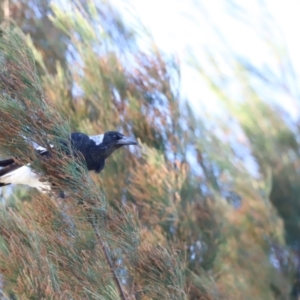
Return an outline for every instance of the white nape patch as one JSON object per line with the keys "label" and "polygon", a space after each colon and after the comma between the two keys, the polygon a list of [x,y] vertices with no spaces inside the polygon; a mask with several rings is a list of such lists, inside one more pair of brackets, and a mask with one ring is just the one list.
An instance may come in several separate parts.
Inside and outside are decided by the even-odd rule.
{"label": "white nape patch", "polygon": [[90,139],[94,141],[97,146],[101,144],[103,140],[104,136],[104,134],[100,134],[102,135],[89,136]]}
{"label": "white nape patch", "polygon": [[40,177],[37,173],[36,173],[30,168],[30,164],[25,165],[27,166],[23,166],[0,177],[0,182],[3,183],[18,184],[27,185],[31,187],[37,188],[39,191],[43,192],[48,191],[51,189],[51,185],[47,182],[43,182],[39,181]]}

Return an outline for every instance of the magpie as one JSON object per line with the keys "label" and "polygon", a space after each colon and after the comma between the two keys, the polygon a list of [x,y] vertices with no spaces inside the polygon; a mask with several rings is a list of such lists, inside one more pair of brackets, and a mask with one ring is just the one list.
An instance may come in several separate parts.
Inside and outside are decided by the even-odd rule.
{"label": "magpie", "polygon": [[[81,133],[76,132],[71,134],[71,147],[81,153],[85,161],[88,170],[100,173],[103,169],[105,165],[105,159],[109,157],[114,151],[126,145],[137,145],[137,141],[133,138],[127,137],[120,133],[115,131],[108,131],[103,134],[91,136]],[[30,164],[24,165],[19,165],[12,157],[4,160],[0,160],[0,180],[0,187],[12,184],[20,184],[29,186],[37,189],[42,192],[46,192],[51,190],[51,186],[50,182],[40,181],[42,176],[31,168]],[[51,155],[48,150],[32,141],[32,145],[37,154],[42,157]],[[53,149],[53,144],[49,146]]]}

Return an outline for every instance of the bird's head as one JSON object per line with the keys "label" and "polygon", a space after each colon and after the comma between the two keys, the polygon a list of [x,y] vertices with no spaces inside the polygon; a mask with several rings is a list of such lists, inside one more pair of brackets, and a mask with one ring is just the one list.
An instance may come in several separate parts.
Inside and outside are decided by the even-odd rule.
{"label": "bird's head", "polygon": [[103,135],[103,139],[102,140],[101,145],[107,154],[108,157],[112,152],[113,152],[123,146],[130,145],[137,145],[137,141],[134,138],[125,136],[121,133],[114,131],[108,131]]}
{"label": "bird's head", "polygon": [[105,133],[103,137],[102,144],[112,147],[120,148],[121,147],[127,145],[137,145],[137,141],[134,138],[125,136],[121,133],[114,131],[109,131]]}

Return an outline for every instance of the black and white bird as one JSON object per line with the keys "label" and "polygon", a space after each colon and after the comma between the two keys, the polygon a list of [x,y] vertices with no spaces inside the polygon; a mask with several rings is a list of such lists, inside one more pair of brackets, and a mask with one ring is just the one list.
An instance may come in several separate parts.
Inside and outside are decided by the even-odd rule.
{"label": "black and white bird", "polygon": [[[114,151],[125,145],[137,145],[137,141],[133,138],[124,136],[123,134],[113,131],[109,131],[104,134],[91,136],[81,133],[71,133],[71,144],[74,149],[82,153],[88,170],[100,173],[104,167],[105,163],[105,159],[109,157]],[[51,186],[50,182],[40,181],[42,176],[33,170],[29,164],[25,165],[18,164],[13,158],[3,160],[0,160],[0,179],[0,187],[11,184],[17,184],[26,185],[38,189],[39,191],[46,192],[51,190]],[[37,153],[42,156],[46,156],[50,154],[47,149],[33,142],[32,145]]]}

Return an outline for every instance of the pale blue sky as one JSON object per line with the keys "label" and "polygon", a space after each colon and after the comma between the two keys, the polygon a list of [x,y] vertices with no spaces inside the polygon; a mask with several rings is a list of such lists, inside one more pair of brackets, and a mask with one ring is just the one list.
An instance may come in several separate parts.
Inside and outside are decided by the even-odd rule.
{"label": "pale blue sky", "polygon": [[[153,37],[159,48],[168,53],[178,55],[181,63],[181,89],[183,98],[188,100],[196,114],[202,115],[207,112],[219,119],[224,119],[225,124],[230,118],[224,116],[224,109],[217,98],[200,75],[187,63],[190,52],[193,52],[195,59],[212,75],[211,63],[207,61],[205,51],[215,54],[219,59],[219,65],[230,83],[230,96],[233,97],[240,89],[240,82],[233,73],[233,60],[232,53],[244,58],[256,66],[272,71],[275,75],[275,80],[280,85],[266,86],[260,81],[258,88],[262,98],[267,101],[275,102],[283,106],[293,120],[300,119],[300,87],[298,81],[300,70],[300,43],[298,39],[298,33],[300,26],[300,0],[251,0],[247,1],[227,0],[131,0],[111,0],[124,15],[128,10],[130,15],[137,15]],[[256,165],[248,148],[239,143],[246,138],[239,127],[233,124],[236,136],[230,143],[249,171],[254,175],[258,175]],[[274,47],[281,53],[286,51],[296,74],[292,75],[286,61],[281,61],[279,56],[275,54]],[[244,11],[239,20],[233,17],[234,12],[229,4],[237,1]],[[219,138],[225,137],[221,131]]]}
{"label": "pale blue sky", "polygon": [[[218,102],[199,75],[185,63],[187,59],[187,52],[191,50],[199,62],[209,68],[209,64],[206,64],[204,49],[209,49],[226,59],[219,64],[224,64],[223,69],[230,76],[231,71],[227,64],[226,57],[232,51],[248,59],[258,66],[265,65],[275,69],[278,68],[276,58],[271,52],[268,44],[262,42],[262,37],[276,43],[280,47],[285,44],[295,70],[299,72],[300,56],[300,43],[298,39],[298,33],[300,26],[300,0],[265,0],[263,7],[260,3],[264,1],[238,1],[246,13],[242,18],[244,22],[238,21],[232,17],[232,7],[227,3],[235,1],[217,0],[204,1],[182,0],[114,0],[120,10],[124,12],[131,6],[145,26],[149,30],[157,44],[163,51],[177,54],[181,60],[182,80],[182,93],[189,100],[196,112],[201,112],[203,106],[215,112],[219,109]],[[297,87],[290,86],[292,93],[288,96],[284,93],[276,93],[277,102],[284,103],[285,107],[293,117],[299,117],[299,108],[294,102],[298,100]],[[270,15],[277,25],[268,21]],[[216,33],[215,28],[219,31],[220,35]],[[289,83],[293,85],[294,81]]]}

